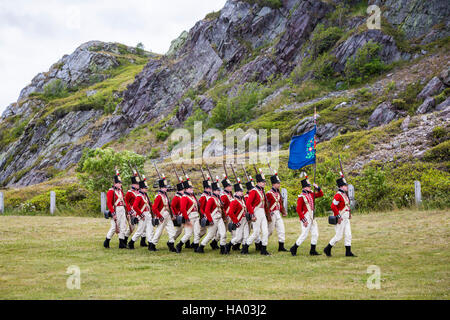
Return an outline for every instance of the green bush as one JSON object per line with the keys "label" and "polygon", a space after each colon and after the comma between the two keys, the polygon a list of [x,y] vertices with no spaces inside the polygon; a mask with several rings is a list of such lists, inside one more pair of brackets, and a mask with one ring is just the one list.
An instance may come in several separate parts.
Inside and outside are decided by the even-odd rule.
{"label": "green bush", "polygon": [[333,64],[334,62],[333,57],[327,53],[323,53],[315,59],[315,61],[312,66],[312,71],[315,79],[324,80],[329,78],[333,76],[334,72]]}
{"label": "green bush", "polygon": [[143,55],[144,53],[144,46],[142,42],[139,42],[136,46],[136,53],[139,55]]}
{"label": "green bush", "polygon": [[66,84],[60,79],[56,79],[45,85],[43,89],[43,93],[44,97],[49,99],[65,97],[68,96],[68,93]]}
{"label": "green bush", "polygon": [[343,31],[338,27],[333,27],[325,28],[323,24],[318,24],[314,31],[310,41],[312,49],[312,53],[313,59],[332,48],[337,41],[342,37]]}
{"label": "green bush", "polygon": [[443,142],[428,150],[426,152],[424,155],[424,160],[429,161],[437,162],[441,162],[450,161],[450,140],[446,140],[448,141]]}
{"label": "green bush", "polygon": [[160,148],[156,147],[158,148],[152,148],[149,157],[148,155],[149,159],[154,159],[159,158],[160,154]]}
{"label": "green bush", "polygon": [[382,62],[379,55],[381,51],[382,47],[380,44],[370,41],[358,49],[354,57],[348,59],[346,64],[344,73],[347,80],[350,84],[359,83],[368,80],[371,76],[379,74],[386,70],[387,70],[387,66]]}
{"label": "green bush", "polygon": [[156,136],[157,141],[165,141],[169,135],[169,133],[165,131],[157,131]]}
{"label": "green bush", "polygon": [[128,181],[132,174],[129,164],[134,165],[140,170],[142,170],[145,158],[142,156],[130,151],[123,151],[117,152],[110,148],[100,149],[101,148],[91,149],[86,148],[84,151],[77,168],[78,176],[83,186],[87,189],[93,191],[105,191],[112,185],[113,177],[115,173],[115,167],[117,167],[121,175],[122,181]]}

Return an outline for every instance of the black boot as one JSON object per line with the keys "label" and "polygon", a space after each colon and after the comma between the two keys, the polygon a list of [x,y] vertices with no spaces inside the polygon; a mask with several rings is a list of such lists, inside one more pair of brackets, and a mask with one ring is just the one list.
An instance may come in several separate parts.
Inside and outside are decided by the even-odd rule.
{"label": "black boot", "polygon": [[247,244],[243,244],[241,252],[241,254],[249,254],[248,250],[249,246]]}
{"label": "black boot", "polygon": [[134,244],[135,242],[132,240],[130,240],[128,244],[128,248],[131,249],[135,249]]}
{"label": "black boot", "polygon": [[195,250],[196,253],[204,253],[204,246],[202,245],[198,245],[197,243],[197,248]]}
{"label": "black boot", "polygon": [[154,244],[150,242],[149,241],[148,250],[151,251],[157,251],[157,250]]}
{"label": "black boot", "polygon": [[230,242],[226,244],[225,248],[228,253],[229,253],[233,245],[232,246],[231,240]]}
{"label": "black boot", "polygon": [[255,250],[257,251],[261,251],[262,246],[261,242],[257,243],[255,241]]}
{"label": "black boot", "polygon": [[176,251],[177,253],[181,253],[183,245],[183,242],[180,241],[176,246]]}
{"label": "black boot", "polygon": [[216,241],[215,239],[211,241],[210,245],[213,250],[219,249],[219,247],[217,243],[217,239]]}
{"label": "black boot", "polygon": [[119,239],[119,249],[123,249],[126,248],[125,241],[124,239]]}
{"label": "black boot", "polygon": [[327,246],[328,247],[323,248],[325,249],[323,250],[327,257],[330,257],[331,255],[331,251],[332,247],[329,243]]}
{"label": "black boot", "polygon": [[141,237],[140,244],[141,247],[146,247],[148,246],[146,242],[146,237]]}
{"label": "black boot", "polygon": [[311,244],[310,253],[311,256],[316,256],[321,254],[317,252],[316,249],[316,245]]}
{"label": "black boot", "polygon": [[294,244],[290,249],[290,253],[291,251],[292,256],[296,256],[297,255],[297,251],[298,247],[295,242]]}
{"label": "black boot", "polygon": [[239,251],[240,249],[239,250],[240,246],[240,243],[235,243],[237,244],[232,245],[232,250],[235,251]]}
{"label": "black boot", "polygon": [[193,248],[193,247],[190,242],[190,240],[186,240],[188,241],[185,243],[185,248]]}
{"label": "black boot", "polygon": [[278,250],[279,252],[286,251],[287,251],[284,246],[284,243],[283,242],[279,242],[279,246]]}
{"label": "black boot", "polygon": [[226,255],[230,253],[229,252],[226,247],[225,245],[220,245],[220,254]]}
{"label": "black boot", "polygon": [[106,238],[103,244],[104,248],[110,248],[110,239]]}
{"label": "black boot", "polygon": [[125,245],[127,246],[128,242],[128,237],[125,237],[124,240]]}
{"label": "black boot", "polygon": [[194,243],[193,245],[192,243],[192,250],[193,248],[195,253],[197,249],[198,249],[199,245],[198,243]]}
{"label": "black boot", "polygon": [[270,254],[267,250],[267,246],[263,246],[262,244],[261,249],[261,255],[270,255]]}
{"label": "black boot", "polygon": [[352,253],[351,250],[351,246],[345,246],[346,250],[346,256],[354,257],[358,257]]}
{"label": "black boot", "polygon": [[174,243],[168,242],[167,241],[167,245],[168,247],[170,252],[177,252],[177,251],[174,246]]}

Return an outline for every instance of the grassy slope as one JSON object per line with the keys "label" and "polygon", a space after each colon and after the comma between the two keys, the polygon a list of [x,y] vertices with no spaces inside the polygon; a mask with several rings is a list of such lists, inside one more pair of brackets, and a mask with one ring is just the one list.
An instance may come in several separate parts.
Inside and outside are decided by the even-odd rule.
{"label": "grassy slope", "polygon": [[[356,216],[352,220],[354,252],[360,256],[351,260],[343,256],[343,242],[336,245],[333,258],[306,256],[308,244],[301,245],[300,256],[292,257],[286,253],[275,253],[276,237],[271,238],[269,248],[273,255],[267,258],[254,254],[253,246],[249,257],[234,253],[230,256],[223,257],[207,248],[207,253],[201,256],[185,250],[181,255],[170,253],[165,249],[156,253],[150,253],[142,248],[132,251],[117,249],[117,237],[112,242],[113,249],[105,250],[100,246],[109,225],[104,219],[64,217],[38,217],[6,216],[0,217],[0,299],[135,299],[138,291],[140,299],[348,299],[449,299],[450,280],[448,267],[450,260],[448,245],[450,234],[449,230],[448,213],[444,211],[402,211]],[[66,270],[69,265],[78,265],[81,269],[81,290],[66,290]],[[368,276],[366,271],[369,265],[378,265],[381,269],[381,290],[370,290],[365,287]],[[319,218],[320,237],[318,246],[321,251],[333,234],[333,228],[327,224],[325,218]],[[300,227],[297,219],[286,219],[287,245],[291,245],[298,235]],[[159,246],[165,247],[166,238],[164,234]]]}

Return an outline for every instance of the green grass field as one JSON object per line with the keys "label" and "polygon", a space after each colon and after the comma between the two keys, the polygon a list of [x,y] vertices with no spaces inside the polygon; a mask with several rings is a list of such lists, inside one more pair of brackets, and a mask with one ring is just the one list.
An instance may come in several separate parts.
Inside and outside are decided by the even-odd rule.
{"label": "green grass field", "polygon": [[[243,256],[235,252],[228,256],[222,256],[208,247],[205,254],[199,255],[186,248],[181,254],[167,252],[165,233],[159,245],[160,252],[150,252],[144,248],[133,250],[118,250],[116,236],[111,242],[112,248],[107,250],[102,247],[104,236],[109,226],[109,220],[93,218],[32,216],[0,216],[0,299],[256,299],[450,299],[450,286],[449,213],[445,211],[401,211],[354,216],[352,220],[353,250],[357,258],[344,258],[344,246],[341,241],[333,250],[333,257],[329,258],[325,256],[312,257],[308,256],[309,242],[300,246],[300,255],[294,258],[288,253],[278,253],[276,236],[271,237],[269,247],[272,256],[265,257],[255,253],[252,245],[250,255]],[[67,268],[72,265],[80,266],[81,272],[81,289],[70,290],[66,288]],[[369,290],[366,285],[368,277],[367,267],[375,264],[381,269],[381,288]],[[334,233],[324,218],[319,218],[319,239],[318,250],[322,250]],[[285,219],[287,234],[287,247],[291,246],[299,234],[300,226],[298,219]]]}

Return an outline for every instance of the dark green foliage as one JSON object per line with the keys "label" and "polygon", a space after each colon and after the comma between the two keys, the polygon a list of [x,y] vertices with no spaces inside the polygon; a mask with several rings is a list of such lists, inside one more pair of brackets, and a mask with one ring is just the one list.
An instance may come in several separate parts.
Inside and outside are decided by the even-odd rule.
{"label": "dark green foliage", "polygon": [[313,59],[332,48],[336,42],[340,39],[344,32],[338,27],[333,27],[325,28],[323,24],[318,24],[310,40],[312,49],[312,53]]}
{"label": "dark green foliage", "polygon": [[139,55],[143,55],[144,53],[144,46],[142,42],[139,42],[136,46],[136,53]]}
{"label": "dark green foliage", "polygon": [[255,4],[255,3],[262,7],[269,7],[273,9],[277,9],[282,7],[283,5],[281,0],[241,0],[250,4]]}
{"label": "dark green foliage", "polygon": [[380,44],[370,41],[362,47],[358,49],[354,57],[348,59],[346,64],[344,73],[347,80],[350,84],[360,83],[369,79],[371,76],[379,74],[386,70],[387,70],[387,66],[382,62],[379,55],[382,48]]}
{"label": "dark green foliage", "polygon": [[450,161],[450,140],[446,140],[448,141],[443,142],[428,150],[426,152],[424,155],[424,159],[427,161],[439,162],[443,162]]}
{"label": "dark green foliage", "polygon": [[68,96],[67,86],[65,84],[62,80],[58,79],[56,79],[45,85],[43,89],[43,96],[48,99],[60,98]]}
{"label": "dark green foliage", "polygon": [[128,163],[136,166],[138,170],[142,170],[145,159],[144,157],[130,151],[125,151],[117,152],[110,148],[98,149],[85,149],[77,167],[78,176],[82,184],[86,189],[94,191],[105,191],[112,185],[115,172],[115,167],[117,167],[121,175],[122,180],[127,184],[132,173]]}

